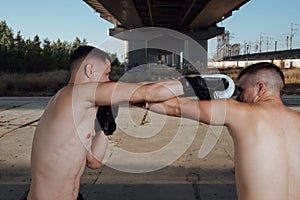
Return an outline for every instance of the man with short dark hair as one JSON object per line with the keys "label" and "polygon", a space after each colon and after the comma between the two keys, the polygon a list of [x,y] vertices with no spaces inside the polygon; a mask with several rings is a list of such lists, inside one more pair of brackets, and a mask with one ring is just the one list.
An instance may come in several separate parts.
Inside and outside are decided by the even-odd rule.
{"label": "man with short dark hair", "polygon": [[261,62],[250,66],[241,71],[238,77],[239,81],[238,86],[239,95],[238,100],[228,99],[207,101],[195,100],[184,98],[176,98],[160,103],[154,103],[150,104],[150,109],[156,112],[180,117],[181,116],[189,118],[209,124],[216,125],[226,125],[233,139],[235,154],[234,158],[236,183],[238,198],[242,200],[300,200],[300,113],[285,106],[282,102],[280,93],[284,85],[284,76],[281,70],[275,65],[271,63]]}
{"label": "man with short dark hair", "polygon": [[109,74],[111,69],[109,57],[101,50],[90,46],[81,46],[72,53],[71,58],[71,76],[68,84],[57,92],[50,100],[40,120],[36,129],[32,145],[31,164],[31,170],[32,180],[27,199],[56,200],[71,200],[83,198],[79,193],[80,179],[84,171],[86,165],[91,168],[99,168],[105,153],[107,143],[107,139],[103,132],[96,134],[94,129],[96,113],[99,106],[117,104],[121,102],[150,102],[166,100],[175,96],[183,94],[183,88],[181,82],[177,81],[166,81],[158,83],[140,83],[136,84],[112,82],[107,82]]}

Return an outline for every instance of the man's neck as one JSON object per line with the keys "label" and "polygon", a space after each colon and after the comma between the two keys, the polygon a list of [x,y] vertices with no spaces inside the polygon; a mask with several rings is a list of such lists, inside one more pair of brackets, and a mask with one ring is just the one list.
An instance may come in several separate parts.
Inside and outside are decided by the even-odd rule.
{"label": "man's neck", "polygon": [[282,104],[282,101],[280,96],[271,94],[266,94],[262,96],[257,100],[257,103],[261,103],[274,104]]}

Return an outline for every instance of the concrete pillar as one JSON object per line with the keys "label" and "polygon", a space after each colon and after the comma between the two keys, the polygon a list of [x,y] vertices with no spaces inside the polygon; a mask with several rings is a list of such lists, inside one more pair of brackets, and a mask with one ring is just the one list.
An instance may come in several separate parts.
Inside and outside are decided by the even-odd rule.
{"label": "concrete pillar", "polygon": [[131,65],[140,65],[144,64],[148,62],[147,47],[147,41],[139,40],[135,40],[137,41],[126,41],[125,45],[125,53],[128,60],[128,64]]}
{"label": "concrete pillar", "polygon": [[190,63],[191,64],[200,72],[205,69],[207,69],[207,40],[185,40],[184,43],[184,48],[183,55],[185,62],[184,64]]}
{"label": "concrete pillar", "polygon": [[180,53],[183,52],[184,59],[193,65],[197,68],[207,68],[207,40],[196,40],[186,35],[176,31],[168,29],[152,27],[148,27],[144,28],[135,29],[127,31],[123,30],[110,30],[110,35],[111,35],[119,39],[127,41],[125,49],[126,50],[125,54],[127,54],[128,66],[142,65],[143,64],[157,62],[158,60],[158,56],[160,55],[164,56],[164,64],[166,64],[177,67],[180,67]]}

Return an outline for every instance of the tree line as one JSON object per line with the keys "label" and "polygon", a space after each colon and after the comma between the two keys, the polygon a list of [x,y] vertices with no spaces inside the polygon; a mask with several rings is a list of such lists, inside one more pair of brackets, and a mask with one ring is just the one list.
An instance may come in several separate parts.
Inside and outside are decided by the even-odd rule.
{"label": "tree line", "polygon": [[[73,42],[61,41],[59,38],[55,41],[50,41],[48,38],[41,40],[38,35],[35,35],[33,39],[26,39],[22,36],[20,30],[15,34],[12,28],[7,25],[6,21],[0,21],[0,73],[22,73],[35,72],[33,73],[45,72],[64,69],[69,71],[69,57],[73,50],[81,45],[87,44],[86,39],[81,40],[77,36]],[[116,54],[110,54],[113,58],[117,58]],[[120,64],[117,59],[115,64]]]}

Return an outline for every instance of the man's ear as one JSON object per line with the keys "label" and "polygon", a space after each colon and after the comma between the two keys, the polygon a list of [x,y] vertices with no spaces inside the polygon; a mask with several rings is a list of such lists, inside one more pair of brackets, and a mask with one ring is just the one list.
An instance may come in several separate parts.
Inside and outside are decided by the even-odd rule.
{"label": "man's ear", "polygon": [[93,71],[93,65],[91,64],[87,64],[84,69],[84,71],[85,75],[89,78],[91,78]]}
{"label": "man's ear", "polygon": [[258,91],[258,96],[262,96],[265,92],[266,90],[266,86],[264,82],[259,82],[257,83]]}

